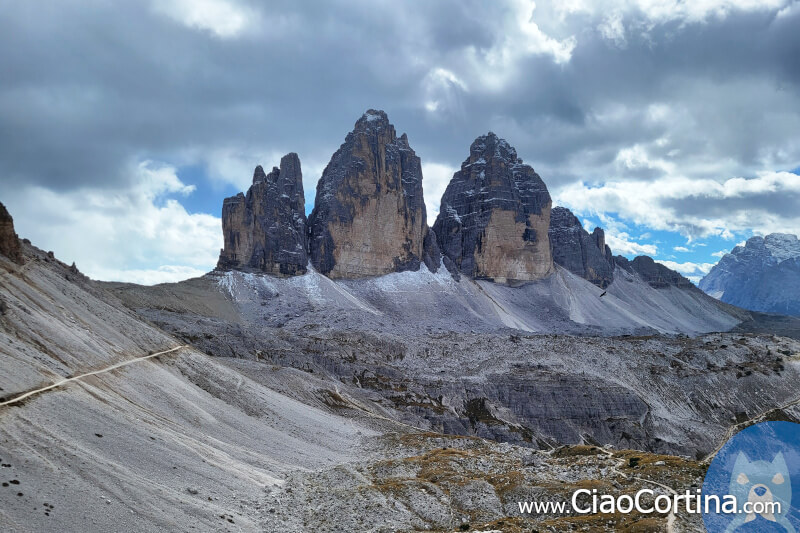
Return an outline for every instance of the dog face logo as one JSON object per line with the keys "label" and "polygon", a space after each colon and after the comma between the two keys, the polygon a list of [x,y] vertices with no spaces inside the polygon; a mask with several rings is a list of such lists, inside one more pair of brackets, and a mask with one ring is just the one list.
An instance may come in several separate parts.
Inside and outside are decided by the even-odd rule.
{"label": "dog face logo", "polygon": [[792,490],[788,467],[782,453],[778,452],[771,461],[750,461],[745,453],[740,451],[735,461],[731,474],[729,489],[729,494],[735,496],[739,507],[737,516],[726,529],[726,533],[732,533],[743,525],[753,521],[760,517],[781,526],[787,533],[797,533],[787,517],[792,503]]}

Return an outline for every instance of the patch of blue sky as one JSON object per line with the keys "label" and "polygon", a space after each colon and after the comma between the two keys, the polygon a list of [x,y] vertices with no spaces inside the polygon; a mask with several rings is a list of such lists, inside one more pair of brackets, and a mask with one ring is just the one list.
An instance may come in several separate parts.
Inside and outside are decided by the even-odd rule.
{"label": "patch of blue sky", "polygon": [[679,263],[716,263],[723,252],[728,252],[738,243],[752,236],[752,232],[733,232],[733,239],[726,239],[717,235],[711,235],[706,237],[690,239],[676,231],[659,230],[627,221],[617,213],[605,213],[585,216],[576,214],[588,232],[597,227],[604,228],[610,240],[616,238],[635,244],[631,248],[637,248],[649,246],[654,247],[655,253],[638,253],[627,250],[615,249],[612,245],[612,252],[616,255],[622,255],[630,259],[638,255],[651,255],[654,259]]}
{"label": "patch of blue sky", "polygon": [[166,195],[158,200],[163,202],[170,198],[177,199],[190,214],[204,213],[220,218],[223,198],[235,195],[239,192],[234,185],[210,180],[205,165],[185,165],[177,168],[176,173],[179,179],[186,185],[193,185],[196,189],[189,195],[174,194]]}

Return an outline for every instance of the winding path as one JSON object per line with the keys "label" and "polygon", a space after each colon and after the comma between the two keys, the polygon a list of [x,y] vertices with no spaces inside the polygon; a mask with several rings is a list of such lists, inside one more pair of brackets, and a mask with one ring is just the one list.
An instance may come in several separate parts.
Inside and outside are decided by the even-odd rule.
{"label": "winding path", "polygon": [[[611,467],[615,473],[624,478],[630,478],[635,479],[641,482],[651,484],[659,487],[669,492],[672,496],[676,496],[677,492],[675,490],[668,486],[659,482],[631,474],[626,474],[618,469],[624,464],[625,460],[624,458],[618,458],[610,451],[601,447],[595,447],[600,451],[605,454],[610,458],[615,459],[619,459],[617,463]],[[674,506],[670,506],[670,511],[667,517],[666,530],[667,533],[674,533],[674,524],[676,519]]]}
{"label": "winding path", "polygon": [[783,405],[771,408],[753,417],[730,426],[726,432],[725,436],[714,450],[701,461],[701,464],[709,463],[734,434],[737,430],[762,421],[770,414],[776,411],[784,410],[797,405],[800,404],[800,397]]}
{"label": "winding path", "polygon": [[163,351],[119,362],[104,368],[64,379],[42,388],[34,389],[8,400],[0,402],[0,407],[4,407],[21,401],[34,395],[53,389],[60,387],[71,382],[76,381],[89,376],[96,375],[112,371],[119,368],[127,366],[134,363],[164,355],[188,347],[188,345],[182,345]]}

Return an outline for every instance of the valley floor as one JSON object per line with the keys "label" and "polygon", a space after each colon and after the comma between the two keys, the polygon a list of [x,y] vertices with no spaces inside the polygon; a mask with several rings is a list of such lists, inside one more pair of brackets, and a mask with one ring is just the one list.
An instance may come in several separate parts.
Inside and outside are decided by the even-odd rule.
{"label": "valley floor", "polygon": [[[701,461],[726,437],[729,427],[760,416],[796,420],[800,342],[767,334],[709,333],[692,337],[651,333],[628,337],[556,335],[522,331],[503,324],[481,332],[478,320],[458,328],[409,331],[380,302],[386,292],[408,289],[395,281],[377,293],[351,287],[326,287],[364,314],[294,301],[287,287],[258,282],[265,292],[246,285],[223,286],[214,278],[161,287],[99,286],[35,248],[27,247],[24,267],[0,259],[0,369],[0,523],[5,531],[315,531],[703,531],[698,516],[521,514],[518,501],[565,501],[577,487],[597,488],[613,494],[631,494],[644,486],[660,493],[691,491],[702,482],[705,466]],[[519,304],[496,292],[491,299],[508,312]],[[358,328],[357,321],[368,314],[369,322]]]}

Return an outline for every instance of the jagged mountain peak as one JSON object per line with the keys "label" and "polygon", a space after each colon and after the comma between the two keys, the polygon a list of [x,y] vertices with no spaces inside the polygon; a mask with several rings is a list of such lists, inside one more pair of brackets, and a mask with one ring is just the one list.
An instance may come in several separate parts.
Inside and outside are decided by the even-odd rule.
{"label": "jagged mountain peak", "polygon": [[382,110],[368,109],[358,120],[355,125],[355,130],[366,129],[372,129],[391,126],[386,112]]}
{"label": "jagged mountain peak", "polygon": [[340,148],[333,154],[318,183],[315,205],[309,218],[310,232],[310,254],[312,262],[319,271],[334,278],[356,278],[377,276],[405,270],[417,270],[423,260],[435,269],[439,262],[434,240],[427,238],[428,229],[422,191],[422,172],[420,159],[410,147],[407,134],[397,138],[395,129],[384,111],[370,109],[360,117]]}
{"label": "jagged mountain peak", "polygon": [[262,166],[258,164],[255,168],[252,182],[253,184],[267,180],[266,179],[266,175]]}
{"label": "jagged mountain peak", "polygon": [[511,164],[522,163],[522,160],[518,158],[516,150],[505,139],[498,137],[495,133],[490,131],[486,135],[482,135],[476,138],[472,143],[470,147],[470,158],[467,160],[470,164],[474,164],[481,159],[487,160],[492,159],[498,159]]}
{"label": "jagged mountain peak", "polygon": [[225,199],[223,205],[222,220],[224,240],[224,247],[221,251],[218,266],[221,270],[247,270],[285,276],[305,273],[308,260],[307,249],[308,242],[301,168],[299,158],[296,153],[289,153],[281,158],[280,167],[275,167],[266,175],[261,164],[255,168],[253,182],[246,195],[241,193]]}
{"label": "jagged mountain peak", "polygon": [[490,279],[502,282],[530,281],[543,278],[553,271],[553,263],[548,234],[552,201],[545,184],[530,166],[522,164],[515,150],[508,142],[491,132],[478,138],[470,145],[470,154],[450,181],[440,203],[440,211],[433,228],[443,254],[447,259],[449,267],[471,277]]}
{"label": "jagged mountain peak", "polygon": [[584,229],[579,220],[570,210],[564,207],[557,206],[552,209],[549,236],[553,252],[553,259],[555,263],[560,265],[575,274],[603,288],[607,287],[614,279],[614,272],[615,264],[611,250],[605,243],[605,234],[603,229],[597,228],[590,234]]}
{"label": "jagged mountain peak", "polygon": [[755,236],[748,239],[744,245],[738,245],[729,253],[724,255],[705,277],[699,283],[700,288],[709,294],[725,302],[752,310],[785,314],[800,315],[800,241],[795,235],[783,233],[776,233],[763,236]]}

